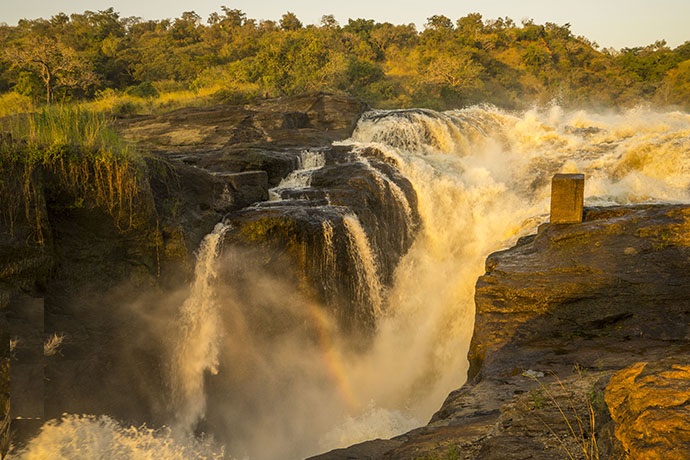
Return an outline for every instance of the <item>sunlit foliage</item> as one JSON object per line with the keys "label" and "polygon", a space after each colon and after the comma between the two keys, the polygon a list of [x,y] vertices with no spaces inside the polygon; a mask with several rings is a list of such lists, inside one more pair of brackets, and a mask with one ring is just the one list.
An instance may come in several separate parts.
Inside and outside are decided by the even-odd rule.
{"label": "sunlit foliage", "polygon": [[671,50],[663,40],[650,45],[619,50],[601,49],[597,44],[571,33],[570,24],[538,24],[528,18],[517,24],[509,18],[486,19],[476,12],[455,20],[442,15],[427,17],[423,30],[418,31],[413,24],[399,25],[362,18],[351,18],[342,25],[331,15],[325,14],[318,25],[306,25],[292,12],[286,11],[278,21],[250,19],[239,9],[222,8],[205,19],[193,11],[184,12],[179,18],[156,20],[122,17],[112,9],[69,15],[62,13],[47,19],[22,20],[15,26],[0,25],[0,92],[20,94],[38,104],[119,97],[130,101],[120,107],[121,113],[155,110],[167,93],[191,92],[205,97],[210,102],[240,102],[259,97],[271,97],[316,91],[356,95],[374,106],[387,107],[423,105],[435,108],[451,108],[485,101],[512,109],[555,102],[573,106],[601,105],[623,107],[649,102],[688,107],[690,42]]}

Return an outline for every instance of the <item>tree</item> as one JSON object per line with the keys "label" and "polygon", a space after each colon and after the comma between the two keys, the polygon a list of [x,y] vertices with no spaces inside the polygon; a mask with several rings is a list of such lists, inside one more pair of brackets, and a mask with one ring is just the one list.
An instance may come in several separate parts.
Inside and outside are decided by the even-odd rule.
{"label": "tree", "polygon": [[221,16],[215,12],[210,15],[207,21],[208,25],[214,25],[218,24],[222,27],[230,27],[228,28],[242,27],[247,21],[246,15],[247,14],[238,9],[231,9],[225,6],[220,6],[225,16]]}
{"label": "tree", "polygon": [[80,88],[85,89],[95,84],[98,80],[89,63],[77,55],[76,51],[57,40],[39,35],[27,40],[15,43],[4,52],[14,67],[30,72],[38,76],[43,83],[45,90],[45,97],[46,103],[50,104],[53,100],[56,90],[61,88],[68,89]]}
{"label": "tree", "polygon": [[468,36],[472,38],[476,38],[479,33],[483,31],[484,26],[481,14],[477,13],[471,13],[464,17],[457,20],[456,23],[457,29],[460,33]]}
{"label": "tree", "polygon": [[425,80],[430,83],[447,86],[455,90],[462,90],[476,87],[479,82],[479,77],[482,71],[482,67],[472,61],[471,57],[466,54],[458,54],[452,55],[447,53],[443,53],[431,59],[426,67]]}
{"label": "tree", "polygon": [[373,19],[368,19],[358,18],[356,19],[348,19],[348,23],[343,29],[344,32],[351,33],[360,37],[366,40],[368,40],[369,37],[376,24]]}
{"label": "tree", "polygon": [[323,28],[330,29],[337,29],[339,28],[339,24],[338,22],[332,14],[328,14],[330,15],[323,15],[321,19],[321,25]]}
{"label": "tree", "polygon": [[178,41],[187,44],[195,43],[200,41],[201,37],[199,29],[201,24],[201,17],[193,11],[183,13],[181,18],[175,19],[171,29],[171,33],[173,38]]}
{"label": "tree", "polygon": [[690,60],[686,60],[678,65],[677,67],[668,72],[662,84],[660,89],[656,95],[656,99],[660,102],[666,104],[673,104],[682,106],[685,110],[690,109]]}
{"label": "tree", "polygon": [[453,30],[454,26],[452,20],[447,17],[443,15],[434,15],[426,19],[428,20],[425,25],[426,29],[438,31],[447,30]]}
{"label": "tree", "polygon": [[294,13],[288,11],[287,13],[283,14],[279,23],[281,28],[284,30],[296,30],[302,28],[303,26],[302,22],[300,21]]}

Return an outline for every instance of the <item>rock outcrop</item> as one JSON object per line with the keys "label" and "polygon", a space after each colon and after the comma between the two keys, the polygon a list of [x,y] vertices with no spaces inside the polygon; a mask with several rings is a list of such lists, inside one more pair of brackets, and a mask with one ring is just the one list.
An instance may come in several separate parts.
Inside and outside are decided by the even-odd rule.
{"label": "rock outcrop", "polygon": [[641,205],[635,206],[586,209],[584,223],[541,226],[537,234],[521,239],[515,247],[493,254],[487,259],[486,272],[476,283],[476,321],[469,356],[471,366],[467,384],[450,394],[428,425],[387,441],[376,441],[315,457],[321,459],[360,458],[385,459],[441,458],[490,459],[688,458],[688,363],[690,348],[690,209],[688,205]]}
{"label": "rock outcrop", "polygon": [[607,365],[607,356],[585,358],[581,351],[584,345],[595,348],[598,342],[625,344],[629,342],[659,344],[682,342],[690,338],[690,224],[690,213],[686,206],[635,206],[637,207],[589,209],[582,225],[547,225],[535,236],[524,239],[510,250],[493,254],[487,260],[487,273],[478,280],[476,295],[476,325],[469,356],[471,364],[470,379],[481,373],[493,375],[508,374],[531,364],[531,356],[547,353],[563,356],[575,352],[582,365]]}
{"label": "rock outcrop", "polygon": [[[167,305],[159,299],[184,294],[180,290],[191,278],[195,251],[201,241],[226,214],[268,199],[268,187],[276,185],[300,165],[299,155],[305,148],[329,146],[333,140],[348,138],[366,105],[350,98],[320,94],[308,96],[260,101],[251,106],[226,106],[182,109],[165,115],[129,117],[118,120],[117,129],[145,153],[146,164],[142,169],[141,187],[134,203],[130,221],[124,225],[107,212],[59,189],[49,176],[36,178],[34,206],[24,220],[14,222],[0,221],[0,326],[5,331],[11,329],[12,307],[25,298],[41,299],[45,304],[45,334],[65,335],[58,353],[45,358],[45,417],[58,417],[63,413],[106,413],[127,422],[159,425],[169,409],[163,393],[150,390],[165,387],[161,337],[152,337],[152,318],[161,309],[177,309],[180,299]],[[6,352],[0,349],[0,373],[4,372]],[[4,387],[0,387],[0,405],[5,404]],[[134,383],[131,377],[132,368],[140,372]]]}
{"label": "rock outcrop", "polygon": [[678,460],[690,458],[690,431],[688,403],[690,403],[690,355],[674,355],[674,356],[653,362],[642,362],[636,363],[614,374],[606,388],[606,402],[615,424],[615,436],[621,443],[626,453],[633,459],[666,460]]}
{"label": "rock outcrop", "polygon": [[[355,154],[349,147],[330,147],[320,150],[322,166],[303,172],[309,175],[309,185],[292,189],[278,190],[280,198],[228,214],[227,219],[232,228],[226,235],[226,242],[233,245],[259,247],[266,254],[289,257],[288,263],[298,284],[322,305],[326,306],[344,329],[367,336],[374,329],[376,318],[383,303],[383,287],[392,285],[395,266],[412,244],[419,222],[415,193],[410,183],[393,167],[380,158],[374,149]],[[267,270],[275,261],[273,257],[264,257]]]}

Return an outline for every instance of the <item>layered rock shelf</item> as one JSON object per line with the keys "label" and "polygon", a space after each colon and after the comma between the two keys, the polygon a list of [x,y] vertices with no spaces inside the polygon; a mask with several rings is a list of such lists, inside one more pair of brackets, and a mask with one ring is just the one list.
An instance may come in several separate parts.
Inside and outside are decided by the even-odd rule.
{"label": "layered rock shelf", "polygon": [[[40,242],[34,237],[36,223],[29,218],[12,223],[0,221],[0,327],[3,345],[0,363],[0,407],[8,404],[9,388],[5,388],[11,364],[20,370],[21,346],[13,353],[6,349],[17,322],[12,312],[27,298],[46,305],[39,335],[61,334],[64,338],[58,353],[39,358],[41,373],[35,382],[46,389],[21,403],[36,404],[43,419],[58,418],[64,413],[103,413],[134,424],[160,425],[170,418],[163,390],[153,395],[150,388],[166,388],[163,338],[151,335],[153,316],[172,317],[180,301],[167,298],[185,289],[193,275],[194,254],[204,236],[231,212],[233,222],[240,227],[244,214],[251,220],[269,219],[274,211],[241,211],[269,199],[269,187],[274,187],[300,166],[300,155],[307,149],[331,149],[331,142],[349,137],[366,105],[352,98],[319,94],[267,100],[248,105],[188,108],[161,115],[119,118],[115,126],[125,139],[136,144],[146,163],[129,223],[122,224],[103,208],[78,205],[78,198],[54,192],[48,173],[37,178],[37,213],[43,237]],[[374,216],[366,217],[366,206],[377,201],[380,213],[388,196],[373,191],[378,173],[404,187],[415,210],[414,192],[392,167],[372,158],[374,170],[352,167],[337,177],[325,167],[319,178],[324,194],[331,194],[335,207],[343,208],[362,199],[359,210],[347,208],[373,231],[374,226],[387,227]],[[389,275],[413,238],[414,229],[401,228],[397,251],[379,250]],[[330,151],[331,163],[355,161],[355,154],[342,149]],[[15,442],[32,434],[43,422],[39,420],[23,433],[15,434]],[[345,189],[358,182],[361,195],[338,194],[337,189]],[[0,437],[5,435],[9,415],[2,411]],[[371,314],[359,321],[354,315],[353,330],[371,320]],[[307,221],[292,220],[305,234],[309,233]],[[281,239],[281,234],[265,235],[266,245]],[[139,369],[135,385],[132,380],[131,369]],[[343,323],[352,316],[347,310],[342,312]],[[12,423],[15,433],[23,423],[16,420]],[[316,203],[303,200],[302,205],[312,208]],[[0,439],[0,455],[7,444]],[[299,286],[310,294],[313,287]]]}
{"label": "layered rock shelf", "polygon": [[390,440],[374,441],[315,457],[319,459],[501,459],[685,459],[690,458],[690,428],[686,410],[690,395],[690,211],[688,205],[642,205],[586,209],[582,224],[543,224],[536,235],[522,238],[514,247],[488,256],[485,273],[476,284],[476,321],[469,356],[471,366],[468,383],[450,394],[428,425]]}

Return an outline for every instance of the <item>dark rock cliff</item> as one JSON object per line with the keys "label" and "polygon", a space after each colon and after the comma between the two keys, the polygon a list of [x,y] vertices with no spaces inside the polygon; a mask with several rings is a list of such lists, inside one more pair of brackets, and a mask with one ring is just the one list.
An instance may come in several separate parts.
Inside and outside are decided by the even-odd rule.
{"label": "dark rock cliff", "polygon": [[493,254],[487,259],[486,272],[476,283],[476,321],[469,356],[471,365],[468,383],[451,394],[426,426],[390,440],[371,442],[315,457],[321,459],[367,458],[374,459],[453,458],[478,459],[635,459],[690,458],[687,413],[690,390],[688,378],[690,350],[690,207],[686,205],[643,205],[637,206],[588,209],[581,224],[543,225],[537,234],[520,240],[515,247]]}
{"label": "dark rock cliff", "polygon": [[[638,207],[589,209],[584,223],[575,225],[547,225],[536,236],[520,241],[515,248],[491,255],[487,260],[487,273],[478,280],[476,294],[476,325],[469,356],[471,364],[470,379],[483,372],[495,376],[530,366],[532,354],[541,355],[546,352],[563,356],[576,352],[580,362],[585,357],[581,351],[584,345],[596,349],[597,342],[614,343],[661,344],[687,341],[690,335],[690,212],[686,206],[636,206]],[[510,350],[520,350],[511,356]],[[606,356],[599,358],[605,364]]]}
{"label": "dark rock cliff", "polygon": [[[349,147],[330,147],[321,150],[325,165],[310,172],[310,186],[281,192],[282,199],[263,203],[228,214],[227,220],[232,226],[226,237],[226,242],[233,245],[261,247],[264,253],[289,257],[295,279],[312,297],[330,310],[345,329],[367,335],[375,328],[376,310],[382,305],[385,287],[392,285],[395,266],[412,244],[419,220],[416,208],[416,195],[410,183],[393,167],[380,159],[375,150],[354,154]],[[375,270],[368,273],[363,271],[365,262],[358,259],[362,249],[370,251]],[[358,247],[351,226],[360,225],[368,241],[368,247]],[[264,267],[269,268],[275,261],[270,257],[265,259]],[[369,292],[379,287],[381,292]],[[402,191],[402,197],[394,191]]]}
{"label": "dark rock cliff", "polygon": [[[4,336],[11,333],[14,312],[28,302],[40,302],[46,312],[39,332],[47,339],[55,332],[65,337],[57,353],[45,357],[45,418],[59,417],[63,413],[108,413],[126,422],[158,424],[168,409],[164,394],[165,378],[160,359],[164,354],[160,337],[150,336],[156,314],[179,307],[192,272],[195,251],[201,240],[226,214],[268,199],[268,186],[274,186],[299,166],[300,152],[307,148],[327,148],[333,140],[348,138],[366,105],[353,99],[320,94],[308,96],[263,101],[251,106],[231,106],[179,110],[166,115],[123,118],[116,124],[121,133],[147,153],[143,185],[137,196],[130,224],[124,225],[103,209],[80,205],[79,197],[65,195],[47,178],[37,177],[35,201],[38,211],[9,227],[4,220],[0,229],[0,324]],[[385,224],[381,219],[360,215],[373,234]],[[393,264],[404,248],[398,246],[392,254],[382,248],[380,258]],[[366,185],[374,180],[363,173],[360,199],[373,191]],[[310,233],[309,222],[296,221],[298,236]],[[0,405],[5,403],[5,388],[0,386]],[[0,373],[5,366],[5,349],[0,357]],[[249,220],[258,219],[256,211],[246,211]],[[131,377],[132,369],[140,370],[136,382]],[[160,297],[173,297],[169,305],[160,301]],[[318,212],[311,202],[305,213]],[[400,239],[410,242],[413,234],[404,234]],[[42,239],[36,238],[36,225],[42,231]],[[333,208],[348,204],[344,197]],[[327,168],[320,180],[328,182]],[[375,196],[380,202],[390,196]],[[233,219],[241,219],[241,211]]]}

